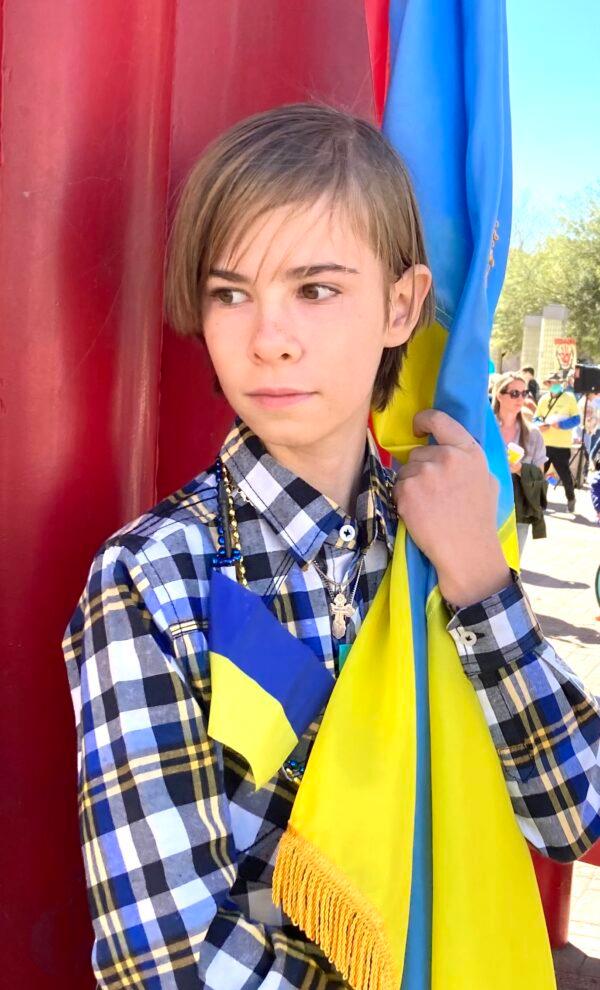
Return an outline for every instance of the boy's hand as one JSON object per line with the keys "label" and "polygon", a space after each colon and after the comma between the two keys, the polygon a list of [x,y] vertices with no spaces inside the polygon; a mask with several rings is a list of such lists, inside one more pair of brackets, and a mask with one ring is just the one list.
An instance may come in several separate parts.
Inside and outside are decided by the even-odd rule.
{"label": "boy's hand", "polygon": [[485,455],[477,442],[459,423],[441,411],[429,409],[415,415],[413,427],[416,436],[432,435],[438,444],[413,449],[407,463],[400,469],[394,491],[397,509],[414,541],[436,567],[441,594],[453,606],[462,607],[482,600],[510,583],[510,573],[497,536],[496,523],[498,483],[488,470]]}

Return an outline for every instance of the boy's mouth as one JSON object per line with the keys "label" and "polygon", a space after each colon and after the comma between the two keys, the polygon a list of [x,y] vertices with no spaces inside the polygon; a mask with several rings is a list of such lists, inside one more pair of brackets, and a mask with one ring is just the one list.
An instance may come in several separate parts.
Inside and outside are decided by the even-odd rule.
{"label": "boy's mouth", "polygon": [[280,408],[306,401],[316,393],[307,391],[303,391],[285,388],[270,388],[256,390],[247,394],[252,399],[260,405],[266,408]]}

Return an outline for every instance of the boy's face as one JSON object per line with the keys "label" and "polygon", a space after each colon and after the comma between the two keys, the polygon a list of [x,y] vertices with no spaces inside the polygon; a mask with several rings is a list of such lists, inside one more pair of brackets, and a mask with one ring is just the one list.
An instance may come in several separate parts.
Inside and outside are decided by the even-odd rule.
{"label": "boy's face", "polygon": [[[236,412],[275,454],[278,447],[315,449],[332,440],[344,444],[365,431],[374,381],[384,348],[404,343],[417,319],[419,307],[407,318],[412,279],[405,275],[394,287],[390,312],[386,319],[384,272],[381,264],[367,243],[353,232],[350,225],[321,202],[290,213],[289,207],[277,208],[260,218],[248,234],[235,258],[219,258],[206,284],[203,305],[203,325],[206,344],[223,392]],[[429,272],[417,280],[429,282]]]}

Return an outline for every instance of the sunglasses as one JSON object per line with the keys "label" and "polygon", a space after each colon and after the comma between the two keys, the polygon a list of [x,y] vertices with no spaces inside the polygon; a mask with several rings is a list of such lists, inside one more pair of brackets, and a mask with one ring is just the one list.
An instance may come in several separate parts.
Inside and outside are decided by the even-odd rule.
{"label": "sunglasses", "polygon": [[525,399],[529,394],[528,390],[519,391],[521,390],[512,389],[510,390],[504,390],[500,393],[510,396],[512,399],[521,398]]}

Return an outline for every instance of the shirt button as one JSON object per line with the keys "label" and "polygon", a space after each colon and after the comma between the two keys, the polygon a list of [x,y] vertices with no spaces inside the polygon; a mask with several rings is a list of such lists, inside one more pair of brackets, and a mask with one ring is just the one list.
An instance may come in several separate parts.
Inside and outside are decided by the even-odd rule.
{"label": "shirt button", "polygon": [[459,626],[456,631],[461,642],[465,645],[469,646],[473,646],[477,641],[477,635],[473,631],[467,630],[463,627]]}
{"label": "shirt button", "polygon": [[350,524],[344,524],[340,529],[339,534],[341,540],[345,543],[349,543],[354,540],[356,535],[356,531],[354,527]]}

